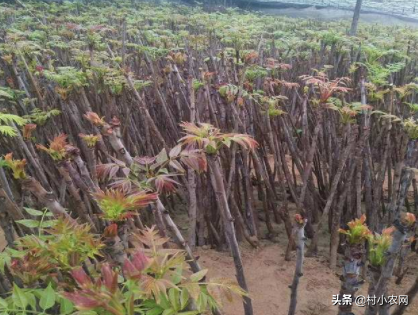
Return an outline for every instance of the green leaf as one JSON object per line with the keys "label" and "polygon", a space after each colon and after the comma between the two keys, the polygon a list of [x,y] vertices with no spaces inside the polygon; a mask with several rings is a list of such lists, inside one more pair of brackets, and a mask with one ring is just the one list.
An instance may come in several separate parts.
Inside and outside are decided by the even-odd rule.
{"label": "green leaf", "polygon": [[24,291],[21,289],[15,284],[14,284],[12,296],[12,299],[15,305],[20,308],[25,309],[28,305],[28,300],[26,296]]}
{"label": "green leaf", "polygon": [[51,217],[54,215],[51,213],[47,209],[43,211],[39,210],[37,210],[30,208],[24,207],[24,210],[29,214],[33,216],[40,216]]}
{"label": "green leaf", "polygon": [[7,248],[7,251],[15,258],[21,258],[25,256],[26,254],[26,252],[24,251],[19,251],[11,248]]}
{"label": "green leaf", "polygon": [[27,121],[26,119],[19,116],[13,114],[1,113],[0,114],[0,122],[2,122],[6,124],[13,123],[14,123],[17,125],[22,126],[27,123]]}
{"label": "green leaf", "polygon": [[163,313],[164,309],[158,306],[157,307],[150,310],[146,312],[146,315],[159,315]]}
{"label": "green leaf", "polygon": [[0,97],[4,97],[9,99],[13,99],[13,95],[6,92],[2,90],[0,90]]}
{"label": "green leaf", "polygon": [[231,145],[231,139],[230,138],[226,138],[222,141],[223,143],[223,144],[227,146],[229,149]]}
{"label": "green leaf", "polygon": [[182,267],[178,267],[173,273],[171,277],[171,282],[172,280],[173,284],[177,285],[181,281],[182,277]]}
{"label": "green leaf", "polygon": [[31,293],[27,292],[26,295],[29,304],[32,309],[32,310],[36,310],[37,302],[35,295]]}
{"label": "green leaf", "polygon": [[29,214],[33,216],[42,216],[43,214],[43,212],[39,210],[37,210],[30,208],[24,207],[24,210]]}
{"label": "green leaf", "polygon": [[179,303],[179,290],[175,288],[171,288],[168,292],[168,294],[169,300],[171,304],[174,309],[174,310],[178,311],[180,306]]}
{"label": "green leaf", "polygon": [[211,154],[215,154],[217,151],[216,145],[213,140],[212,142],[205,147],[206,153]]}
{"label": "green leaf", "polygon": [[48,221],[43,221],[40,225],[40,227],[44,228],[48,228],[52,227],[56,225],[58,221],[56,220],[46,220]]}
{"label": "green leaf", "polygon": [[4,252],[2,253],[0,253],[0,270],[3,274],[4,272],[4,268],[5,266],[10,264],[11,262],[11,256]]}
{"label": "green leaf", "polygon": [[191,275],[190,278],[192,282],[197,282],[203,279],[207,273],[208,271],[208,269],[204,269]]}
{"label": "green leaf", "polygon": [[8,308],[8,303],[2,298],[0,298],[0,308]]}
{"label": "green leaf", "polygon": [[169,309],[171,306],[171,305],[165,293],[161,293],[160,295],[160,299],[159,306],[160,306],[165,309]]}
{"label": "green leaf", "polygon": [[187,305],[189,301],[189,296],[188,291],[184,289],[184,290],[181,291],[180,298],[180,309],[183,310]]}
{"label": "green leaf", "polygon": [[152,309],[158,306],[157,305],[157,304],[155,300],[151,299],[147,300],[146,300],[141,303],[141,306],[147,308]]}
{"label": "green leaf", "polygon": [[1,134],[5,136],[11,137],[15,137],[17,134],[14,128],[9,126],[0,126],[0,134]]}
{"label": "green leaf", "polygon": [[170,158],[178,156],[180,154],[182,147],[182,146],[183,145],[179,144],[177,145],[173,148],[170,150],[169,154]]}
{"label": "green leaf", "polygon": [[197,306],[198,306],[199,310],[203,312],[207,307],[207,301],[208,303],[207,295],[203,293],[202,292],[199,296],[199,297],[196,302]]}
{"label": "green leaf", "polygon": [[161,314],[164,315],[172,315],[176,314],[176,311],[173,309],[167,309]]}
{"label": "green leaf", "polygon": [[161,149],[163,150],[157,155],[156,159],[156,163],[163,163],[167,161],[169,159],[167,153],[165,149]]}
{"label": "green leaf", "polygon": [[45,310],[46,310],[54,306],[56,298],[56,293],[52,287],[50,283],[47,288],[42,292],[41,297],[39,304],[42,309]]}
{"label": "green leaf", "polygon": [[31,228],[35,228],[39,227],[40,224],[41,223],[35,220],[27,219],[23,219],[25,220],[21,220],[15,221],[18,223],[25,226],[26,227]]}
{"label": "green leaf", "polygon": [[74,306],[72,302],[64,298],[61,298],[60,301],[60,314],[63,315],[69,314],[73,312],[74,308]]}

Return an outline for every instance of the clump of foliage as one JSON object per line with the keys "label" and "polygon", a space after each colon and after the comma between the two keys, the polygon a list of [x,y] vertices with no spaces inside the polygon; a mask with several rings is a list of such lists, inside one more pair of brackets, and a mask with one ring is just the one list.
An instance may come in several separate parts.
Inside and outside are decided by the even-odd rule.
{"label": "clump of foliage", "polygon": [[22,160],[17,159],[13,159],[13,153],[9,153],[5,155],[4,159],[0,159],[0,165],[1,167],[5,167],[11,170],[15,179],[25,179],[27,175],[25,171],[26,159],[20,159]]}
{"label": "clump of foliage", "polygon": [[66,158],[66,146],[68,145],[67,141],[67,137],[65,134],[61,134],[53,139],[50,143],[49,148],[39,144],[38,143],[37,148],[49,154],[54,161],[60,161]]}
{"label": "clump of foliage", "polygon": [[[222,278],[205,279],[208,269],[193,273],[188,270],[185,253],[181,250],[167,249],[163,246],[169,239],[160,237],[154,228],[148,228],[135,235],[134,243],[138,246],[133,251],[130,258],[126,258],[121,268],[115,267],[104,261],[100,262],[103,245],[98,237],[92,234],[89,227],[62,219],[44,221],[52,214],[32,209],[26,210],[41,221],[25,220],[19,223],[29,227],[37,227],[41,229],[38,235],[28,235],[18,239],[14,248],[9,248],[0,255],[0,266],[3,271],[6,266],[14,276],[30,286],[39,283],[47,283],[47,289],[35,288],[29,289],[21,288],[15,284],[11,296],[5,299],[0,298],[0,310],[9,314],[24,312],[35,313],[40,307],[44,312],[57,311],[61,314],[73,314],[75,309],[92,314],[102,313],[115,315],[130,314],[201,314],[221,306],[224,297],[231,301],[233,295],[242,296],[246,294],[234,281]],[[95,264],[88,264],[88,274],[82,266],[91,259]]]}
{"label": "clump of foliage", "polygon": [[199,149],[203,149],[206,154],[214,154],[224,145],[228,147],[234,142],[245,148],[252,149],[257,147],[257,142],[249,136],[244,134],[226,133],[228,134],[223,133],[217,128],[210,124],[202,123],[198,126],[191,123],[184,122],[181,126],[182,126],[187,135],[180,139],[179,142],[186,146],[195,147]]}
{"label": "clump of foliage", "polygon": [[417,124],[415,119],[411,117],[405,121],[403,123],[404,128],[408,135],[410,139],[415,140],[417,140],[418,138],[418,124]]}
{"label": "clump of foliage", "polygon": [[305,81],[305,83],[309,85],[313,85],[318,92],[319,96],[317,100],[318,105],[319,104],[325,105],[329,104],[329,99],[335,94],[342,93],[346,93],[351,90],[347,86],[351,79],[345,77],[341,78],[334,79],[330,79],[326,73],[322,72],[318,72],[316,76],[304,76],[300,77]]}
{"label": "clump of foliage", "polygon": [[381,234],[375,233],[374,235],[370,235],[368,239],[369,245],[369,253],[368,257],[370,264],[376,267],[379,267],[384,265],[386,261],[387,256],[386,254],[392,242],[392,234],[395,228],[391,227],[390,228],[384,229]]}
{"label": "clump of foliage", "polygon": [[54,313],[62,315],[74,314],[75,309],[73,303],[60,295],[56,290],[53,285],[49,284],[46,288],[21,288],[14,283],[13,289],[10,296],[3,298],[0,297],[0,313],[5,314],[54,314]]}
{"label": "clump of foliage", "polygon": [[30,115],[25,116],[23,117],[37,125],[42,126],[46,124],[48,120],[52,118],[61,114],[61,111],[57,109],[52,109],[48,111],[43,111],[38,108],[36,108],[31,111]]}
{"label": "clump of foliage", "polygon": [[13,137],[17,136],[15,128],[9,125],[9,124],[13,123],[20,127],[26,124],[27,120],[19,116],[12,114],[8,114],[0,112],[0,133],[4,136]]}
{"label": "clump of foliage", "polygon": [[77,89],[88,85],[88,81],[85,73],[73,67],[59,67],[56,72],[49,71],[47,70],[43,71],[43,75],[48,79],[56,83],[57,85],[56,90],[64,100],[67,99],[69,93]]}
{"label": "clump of foliage", "polygon": [[416,222],[416,218],[415,214],[408,212],[406,213],[402,213],[401,216],[401,222],[409,228],[413,227],[414,226]]}
{"label": "clump of foliage", "polygon": [[134,210],[137,210],[146,206],[156,201],[157,199],[157,193],[148,193],[145,191],[139,191],[134,193],[128,194],[123,191],[119,189],[110,189],[108,190],[94,193],[94,197],[95,197],[99,205],[103,211],[103,218],[107,220],[114,221],[121,221],[134,214],[135,214]]}
{"label": "clump of foliage", "polygon": [[80,266],[89,258],[94,259],[100,255],[100,251],[103,246],[98,238],[90,233],[90,227],[86,225],[79,225],[66,219],[52,220],[44,220],[53,216],[47,211],[42,211],[31,209],[26,209],[30,214],[40,220],[25,219],[18,222],[26,227],[39,229],[38,235],[29,235],[22,237],[17,240],[14,248],[7,248],[5,252],[1,254],[1,267],[8,266],[12,274],[19,278],[26,284],[33,284],[37,281],[45,281],[52,278],[58,279],[58,275],[60,274],[65,276],[73,267]]}
{"label": "clump of foliage", "polygon": [[[185,254],[180,250],[164,249],[163,245],[169,240],[160,237],[155,229],[146,229],[136,236],[138,242],[148,248],[139,248],[124,262],[122,270],[113,268],[107,263],[101,265],[100,273],[93,277],[88,276],[82,268],[72,270],[72,275],[77,284],[73,292],[66,292],[62,294],[74,303],[79,310],[90,310],[99,314],[103,312],[114,315],[143,313],[152,314],[201,314],[207,311],[219,307],[222,303],[223,296],[232,299],[233,294],[240,296],[246,294],[233,281],[221,278],[203,281],[208,270],[203,270],[196,273],[191,273],[187,271]],[[191,307],[191,300],[195,301],[195,306]],[[117,280],[123,277],[122,284]]]}
{"label": "clump of foliage", "polygon": [[351,221],[347,224],[348,226],[348,230],[340,229],[339,232],[345,235],[346,235],[348,243],[352,245],[360,244],[366,240],[367,240],[371,233],[366,224],[365,225],[366,220],[366,216],[362,215],[359,219],[355,219]]}
{"label": "clump of foliage", "polygon": [[79,134],[80,138],[82,138],[86,144],[89,148],[93,148],[96,146],[97,142],[101,140],[101,136],[100,135],[96,135],[90,134],[89,135],[83,134]]}

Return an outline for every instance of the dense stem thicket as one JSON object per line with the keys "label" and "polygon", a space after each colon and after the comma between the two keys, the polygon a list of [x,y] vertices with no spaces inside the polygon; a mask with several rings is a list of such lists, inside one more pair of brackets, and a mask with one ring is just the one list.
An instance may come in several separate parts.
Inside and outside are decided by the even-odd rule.
{"label": "dense stem thicket", "polygon": [[[297,248],[298,265],[292,290],[291,314],[295,311],[297,287],[303,255],[304,233],[310,241],[308,255],[316,255],[322,228],[331,233],[330,266],[336,267],[338,248],[345,245],[344,264],[355,284],[343,279],[341,292],[354,293],[358,283],[364,243],[346,244],[344,237],[339,238],[339,228],[365,213],[370,231],[380,233],[399,219],[405,207],[416,214],[418,197],[414,172],[418,165],[417,85],[418,35],[414,30],[360,25],[356,36],[345,35],[349,24],[342,22],[327,23],[265,16],[229,9],[208,13],[199,7],[124,1],[92,1],[59,3],[30,2],[16,6],[4,4],[0,8],[0,110],[0,154],[2,158],[0,172],[0,217],[7,242],[12,248],[17,237],[39,232],[40,226],[24,208],[37,209],[47,208],[57,219],[89,224],[92,232],[103,236],[105,259],[119,266],[126,262],[135,243],[131,236],[137,230],[156,223],[161,238],[171,235],[183,249],[194,273],[203,272],[191,253],[194,247],[207,245],[221,249],[229,248],[233,257],[238,282],[243,290],[248,290],[238,240],[246,241],[253,247],[258,247],[261,238],[274,238],[282,228],[288,237],[287,261],[292,258],[292,249]],[[398,251],[393,249],[391,258],[376,276],[374,290],[385,295]],[[7,264],[0,274],[0,294],[9,294],[14,277]],[[179,210],[189,215],[189,235],[183,236],[172,217]],[[291,210],[307,220],[306,226],[294,235],[292,231]],[[252,314],[251,293],[244,302],[245,314]],[[206,303],[192,295],[195,310]],[[105,267],[103,277],[112,273]],[[352,310],[339,310],[343,314]]]}

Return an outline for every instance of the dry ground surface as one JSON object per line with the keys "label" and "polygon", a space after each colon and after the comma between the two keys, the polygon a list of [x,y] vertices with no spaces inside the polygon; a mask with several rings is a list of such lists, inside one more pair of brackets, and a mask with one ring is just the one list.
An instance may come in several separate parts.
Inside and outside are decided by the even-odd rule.
{"label": "dry ground surface", "polygon": [[[284,261],[285,241],[274,244],[265,240],[259,249],[244,248],[242,253],[250,294],[253,300],[254,315],[287,315],[290,298],[290,290],[288,286],[292,283],[295,265],[294,259],[288,262]],[[322,253],[316,258],[306,258],[304,266],[304,273],[299,286],[297,315],[337,315],[337,306],[332,306],[332,296],[339,293],[341,283],[339,279],[342,269],[338,268],[335,272],[328,267],[327,257]],[[200,257],[199,261],[204,268],[209,268],[209,276],[216,277],[230,277],[234,275],[234,268],[232,258],[227,253],[223,253],[212,250],[205,250],[201,249],[196,252]],[[389,295],[403,295],[412,284],[418,274],[417,254],[412,254],[409,259],[410,272],[399,286],[394,284],[390,284]],[[224,315],[243,315],[243,308],[240,301],[234,300],[232,304],[226,305]],[[418,300],[409,306],[405,315],[418,315]],[[367,283],[360,290],[359,295],[367,296]],[[356,307],[354,311],[356,315],[364,314],[364,308]]]}

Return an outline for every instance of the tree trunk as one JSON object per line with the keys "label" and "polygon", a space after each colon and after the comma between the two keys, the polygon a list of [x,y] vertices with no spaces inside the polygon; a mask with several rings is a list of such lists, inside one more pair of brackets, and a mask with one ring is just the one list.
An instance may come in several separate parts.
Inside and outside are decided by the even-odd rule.
{"label": "tree trunk", "polygon": [[[340,296],[348,295],[354,298],[355,293],[359,287],[364,281],[358,279],[361,273],[362,257],[364,250],[363,244],[347,245],[345,253],[345,258],[343,270],[342,280],[342,284],[340,292]],[[352,311],[353,303],[349,303],[346,305],[340,305],[338,315],[349,315],[353,314]]]}
{"label": "tree trunk", "polygon": [[354,14],[351,26],[350,34],[351,36],[355,36],[357,32],[358,24],[359,21],[361,8],[363,0],[357,0],[356,5],[354,10]]}
{"label": "tree trunk", "polygon": [[[197,204],[196,185],[197,187],[196,179],[196,175],[193,169],[189,168],[187,173],[189,198],[189,208],[188,206],[189,222],[188,237],[190,248],[194,249],[196,245],[197,234],[196,226],[197,228]],[[190,97],[190,122],[195,124],[196,120],[196,112],[195,95],[193,87],[193,79],[191,76],[188,80],[188,86]]]}
{"label": "tree trunk", "polygon": [[[381,275],[381,267],[379,266],[374,266],[370,264],[369,267],[369,274],[370,272],[369,283],[368,296],[371,297],[376,296],[375,293],[376,285],[378,282]],[[373,310],[378,306],[374,304],[376,303],[371,303],[367,306],[371,309]]]}
{"label": "tree trunk", "polygon": [[294,234],[295,234],[294,238],[297,242],[297,246],[296,267],[293,282],[291,286],[291,300],[288,315],[294,315],[296,311],[298,287],[300,277],[304,276],[303,275],[303,266],[304,256],[305,240],[304,229],[307,221],[306,218],[302,224],[296,222],[294,230]]}
{"label": "tree trunk", "polygon": [[193,272],[195,273],[201,270],[201,268],[199,264],[196,260],[189,245],[188,245],[186,241],[183,237],[180,231],[168,212],[160,200],[157,200],[157,209],[161,214],[164,219],[166,224],[167,224],[168,228],[172,233],[177,243],[185,250],[186,254],[187,261],[189,264]]}
{"label": "tree trunk", "polygon": [[67,188],[75,203],[76,207],[75,211],[80,219],[84,223],[90,223],[93,232],[97,232],[96,227],[83,200],[70,175],[66,168],[64,166],[64,162],[57,165],[57,168],[60,174],[63,178],[66,183]]}
{"label": "tree trunk", "polygon": [[[401,248],[406,237],[408,228],[402,224],[399,220],[396,220],[394,224],[396,229],[393,235],[393,240],[391,246],[388,251],[387,254],[388,257],[386,262],[382,269],[380,277],[376,285],[375,292],[375,296],[379,297],[383,296],[386,291],[387,285],[389,281],[392,276],[396,258],[401,249]],[[374,308],[367,308],[365,315],[376,315],[380,307],[378,306]]]}
{"label": "tree trunk", "polygon": [[331,269],[335,269],[337,264],[337,256],[338,248],[340,241],[340,235],[339,231],[342,211],[347,198],[347,189],[344,189],[343,193],[342,193],[336,206],[332,218],[331,230],[330,251],[330,256],[329,263]]}
{"label": "tree trunk", "polygon": [[[217,202],[224,226],[225,232],[234,261],[236,271],[236,275],[238,282],[242,289],[248,292],[248,290],[244,273],[241,255],[238,243],[236,237],[235,229],[230,209],[228,203],[219,159],[217,155],[208,155],[208,162],[211,180],[216,197]],[[244,297],[243,306],[244,304],[245,315],[252,315],[253,313],[251,299],[248,297]]]}
{"label": "tree trunk", "polygon": [[76,221],[71,218],[64,208],[56,199],[53,192],[46,191],[38,181],[32,177],[28,177],[25,179],[21,180],[22,188],[26,190],[31,192],[38,200],[42,204],[46,207],[53,213],[55,217],[63,217],[68,219],[73,222]]}

